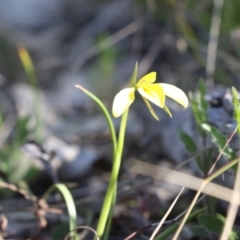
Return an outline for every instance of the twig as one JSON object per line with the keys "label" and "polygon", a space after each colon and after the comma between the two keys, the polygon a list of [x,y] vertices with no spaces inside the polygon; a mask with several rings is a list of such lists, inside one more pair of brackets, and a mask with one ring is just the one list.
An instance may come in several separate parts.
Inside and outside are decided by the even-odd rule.
{"label": "twig", "polygon": [[141,22],[139,21],[135,21],[120,30],[114,34],[100,42],[99,44],[95,45],[88,49],[83,53],[82,53],[80,57],[76,59],[72,66],[71,70],[75,72],[76,71],[80,68],[89,60],[103,51],[116,44],[130,35],[139,30],[141,26]]}
{"label": "twig", "polygon": [[[151,177],[157,180],[162,180],[180,186],[184,186],[190,189],[197,191],[202,185],[205,180],[185,173],[158,166],[152,164],[137,160],[133,160],[131,163],[132,167],[130,167],[130,171],[134,173],[141,174]],[[230,202],[233,190],[228,188],[212,182],[208,182],[205,186],[202,192],[217,198]],[[232,160],[228,165],[236,164],[236,160]],[[237,195],[240,199],[240,192],[236,192]],[[237,198],[233,202],[238,203]],[[223,168],[227,166],[223,166]]]}
{"label": "twig", "polygon": [[215,167],[221,156],[223,155],[224,151],[228,145],[229,143],[232,139],[238,128],[238,126],[237,126],[227,141],[225,145],[219,154],[217,158],[211,168],[208,173],[208,176],[211,174]]}
{"label": "twig", "polygon": [[[175,218],[170,220],[164,221],[162,227],[163,225],[163,227],[160,232],[164,231],[165,229],[179,221],[185,213],[186,213],[187,209],[185,210],[176,217]],[[138,234],[150,228],[155,227],[159,225],[159,222],[155,223],[153,223],[149,225],[145,226],[141,228],[140,228],[125,238],[124,240],[129,240],[136,236]],[[198,200],[196,203],[196,205],[203,200],[206,196],[204,193]]]}
{"label": "twig", "polygon": [[37,197],[33,195],[31,195],[25,190],[15,186],[15,185],[3,182],[0,182],[0,187],[6,188],[11,190],[12,191],[19,193],[24,196],[24,198],[33,202],[36,202],[37,201]]}
{"label": "twig", "polygon": [[166,219],[175,205],[180,196],[185,188],[183,187],[177,196],[174,200],[173,202],[166,213],[162,219],[159,223],[155,230],[154,231],[150,239],[151,240],[153,240],[163,224]]}
{"label": "twig", "polygon": [[234,203],[234,200],[238,199],[238,201],[240,201],[238,197],[236,196],[237,191],[240,191],[240,165],[238,162],[237,174],[236,172],[236,177],[233,190],[234,190],[233,194],[232,195],[232,200],[229,205],[225,223],[224,226],[221,236],[220,240],[225,240],[229,239],[230,233],[236,217],[239,205],[239,204]]}
{"label": "twig", "polygon": [[213,12],[212,17],[210,31],[210,37],[208,45],[207,59],[206,70],[206,77],[207,75],[206,83],[209,88],[212,88],[214,85],[213,75],[215,70],[218,41],[219,34],[221,22],[221,17],[223,2],[223,0],[214,0]]}
{"label": "twig", "polygon": [[163,42],[168,40],[169,42],[169,35],[166,35],[163,39],[163,32],[161,31],[159,35],[158,35],[150,48],[148,52],[142,60],[139,65],[139,75],[144,75],[150,68],[154,61],[157,57],[160,51],[164,46]]}
{"label": "twig", "polygon": [[212,144],[210,145],[205,147],[200,150],[199,150],[195,152],[187,159],[178,164],[174,167],[175,170],[179,169],[183,166],[194,160],[195,160],[195,158],[199,156],[208,150],[209,150],[215,146]]}

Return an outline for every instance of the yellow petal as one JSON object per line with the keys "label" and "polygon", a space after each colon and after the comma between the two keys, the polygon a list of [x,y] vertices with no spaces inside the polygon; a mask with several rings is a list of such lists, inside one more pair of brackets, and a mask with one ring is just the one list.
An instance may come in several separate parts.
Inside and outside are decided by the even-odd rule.
{"label": "yellow petal", "polygon": [[137,86],[142,87],[144,86],[142,85],[149,84],[155,82],[156,78],[156,72],[152,72],[142,77],[137,84]]}
{"label": "yellow petal", "polygon": [[112,113],[115,118],[116,118],[122,115],[123,112],[131,105],[135,98],[134,93],[135,89],[133,88],[128,88],[121,90],[115,97],[113,102]]}
{"label": "yellow petal", "polygon": [[163,109],[172,119],[172,115],[170,111],[166,105],[164,105]]}
{"label": "yellow petal", "polygon": [[155,85],[161,85],[162,89],[163,88],[165,95],[171,98],[180,104],[185,108],[187,108],[188,104],[188,99],[185,93],[180,89],[173,85],[164,83],[159,83],[161,84],[152,84]]}
{"label": "yellow petal", "polygon": [[165,97],[163,89],[159,84],[150,84],[143,88],[138,88],[138,91],[142,96],[155,104],[160,107],[163,108],[165,104]]}
{"label": "yellow petal", "polygon": [[147,99],[143,97],[143,99],[147,106],[151,114],[152,114],[155,119],[159,121],[159,119],[152,107]]}

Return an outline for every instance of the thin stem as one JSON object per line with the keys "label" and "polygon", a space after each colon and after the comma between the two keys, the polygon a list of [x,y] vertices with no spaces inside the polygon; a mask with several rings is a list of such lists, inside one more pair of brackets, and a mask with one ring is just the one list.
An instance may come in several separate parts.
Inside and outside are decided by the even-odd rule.
{"label": "thin stem", "polygon": [[114,197],[114,193],[116,192],[116,186],[120,168],[122,155],[124,142],[126,126],[127,122],[128,113],[128,109],[127,109],[122,116],[120,127],[119,136],[116,153],[111,174],[110,182],[107,191],[104,201],[100,216],[99,221],[97,228],[97,232],[99,237],[101,238],[104,232],[107,221],[109,214],[112,202]]}
{"label": "thin stem", "polygon": [[114,211],[114,207],[116,203],[117,191],[117,182],[116,182],[114,191],[113,196],[112,202],[109,215],[107,223],[104,234],[102,238],[102,240],[108,240],[109,235],[112,222],[113,213]]}
{"label": "thin stem", "polygon": [[203,184],[200,188],[196,194],[187,211],[178,228],[173,237],[173,240],[177,240],[178,237],[184,225],[188,218],[188,217],[190,214],[197,201],[198,197],[200,196],[201,192],[205,185],[204,182]]}
{"label": "thin stem", "polygon": [[166,213],[162,219],[159,223],[155,230],[154,231],[151,237],[150,236],[150,240],[153,240],[160,229],[168,216],[178,200],[180,196],[185,188],[183,187],[173,202]]}
{"label": "thin stem", "polygon": [[207,57],[206,72],[207,78],[206,82],[207,86],[211,88],[214,86],[214,82],[213,77],[215,69],[216,61],[217,49],[218,45],[218,41],[221,23],[221,16],[224,0],[214,0],[213,3],[213,11],[211,23],[210,34],[210,40],[209,38]]}
{"label": "thin stem", "polygon": [[112,119],[108,111],[100,99],[98,98],[93,94],[80,85],[76,84],[75,87],[80,89],[81,90],[91,98],[92,98],[92,100],[96,102],[96,103],[102,111],[103,112],[105,117],[107,121],[108,126],[110,131],[111,138],[113,145],[113,157],[115,157],[115,153],[117,148],[117,141],[116,134],[113,122],[112,123]]}
{"label": "thin stem", "polygon": [[102,101],[93,94],[84,88],[80,85],[76,85],[74,86],[80,89],[96,102],[96,103],[102,111],[107,121],[108,126],[110,131],[111,138],[113,146],[113,160],[114,158],[113,166],[113,170],[115,169],[115,175],[113,175],[113,171],[111,177],[107,192],[104,200],[103,207],[101,211],[100,217],[97,228],[97,232],[100,237],[107,239],[109,234],[113,212],[115,204],[117,191],[117,179],[119,171],[120,166],[123,147],[125,131],[126,128],[127,116],[128,111],[123,115],[120,127],[120,131],[119,138],[120,144],[117,143],[116,133],[112,119],[108,111]]}

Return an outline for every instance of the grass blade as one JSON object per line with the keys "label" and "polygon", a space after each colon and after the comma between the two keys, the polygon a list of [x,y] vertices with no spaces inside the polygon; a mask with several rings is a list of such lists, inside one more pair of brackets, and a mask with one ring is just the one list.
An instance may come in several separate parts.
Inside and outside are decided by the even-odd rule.
{"label": "grass blade", "polygon": [[63,184],[58,183],[51,186],[43,196],[44,199],[48,199],[47,198],[53,191],[57,191],[62,195],[67,207],[67,209],[69,216],[69,230],[72,231],[71,235],[73,239],[76,235],[76,232],[72,230],[76,229],[77,225],[77,214],[75,204],[71,193],[67,187]]}

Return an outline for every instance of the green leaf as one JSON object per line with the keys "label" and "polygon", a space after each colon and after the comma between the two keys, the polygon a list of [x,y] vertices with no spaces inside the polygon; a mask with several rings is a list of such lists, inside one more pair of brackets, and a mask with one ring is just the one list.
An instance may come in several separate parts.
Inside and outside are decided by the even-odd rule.
{"label": "green leaf", "polygon": [[205,85],[203,79],[200,79],[198,87],[198,90],[200,94],[199,100],[201,107],[205,112],[205,114],[208,107],[208,103],[205,98],[206,94],[207,94],[207,90]]}
{"label": "green leaf", "polygon": [[192,110],[194,117],[196,121],[199,132],[202,133],[202,131],[200,127],[199,126],[204,123],[207,122],[207,114],[205,110],[202,107],[199,101],[199,93],[197,93],[197,96],[196,96],[191,93],[190,92],[189,97],[191,102]]}
{"label": "green leaf", "polygon": [[225,146],[227,141],[226,137],[217,129],[216,128],[205,123],[201,125],[204,130],[209,133],[211,137],[213,142],[216,144],[219,149],[220,152],[222,152],[223,150],[223,154],[230,160],[234,159],[236,157],[236,153],[233,150],[233,149],[228,146]]}
{"label": "green leaf", "polygon": [[57,190],[63,197],[66,204],[69,216],[69,227],[70,231],[73,231],[70,235],[74,238],[71,239],[75,239],[76,234],[73,230],[76,229],[77,225],[77,214],[75,204],[71,193],[69,190],[66,186],[67,185],[62,184],[58,183],[60,184],[55,184],[51,186],[43,196],[43,199],[46,199],[49,195],[52,192]]}
{"label": "green leaf", "polygon": [[200,80],[198,85],[197,92],[196,94],[191,93],[189,94],[189,98],[191,102],[192,110],[194,117],[196,121],[199,133],[203,136],[205,134],[200,126],[202,124],[206,122],[207,122],[207,115],[208,103],[205,98],[207,91],[204,83],[203,80]]}
{"label": "green leaf", "polygon": [[191,136],[187,134],[187,133],[180,129],[179,131],[180,137],[182,141],[185,145],[186,149],[191,153],[193,153],[197,151],[197,147],[194,141]]}
{"label": "green leaf", "polygon": [[223,222],[216,217],[215,216],[205,215],[199,215],[197,218],[201,225],[205,227],[205,228],[211,232],[216,233],[220,235],[223,227]]}
{"label": "green leaf", "polygon": [[28,129],[28,124],[30,119],[27,115],[27,117],[18,118],[17,120],[16,127],[17,131],[16,132],[15,139],[15,143],[21,145],[26,139],[31,131],[31,130]]}
{"label": "green leaf", "polygon": [[134,70],[129,82],[129,86],[131,87],[132,86],[136,83],[137,77],[138,66],[138,62],[136,62],[135,65]]}
{"label": "green leaf", "polygon": [[238,134],[240,134],[240,127],[239,129],[240,123],[240,101],[238,97],[238,93],[234,87],[232,87],[233,102],[234,108],[234,116],[236,121],[238,125]]}
{"label": "green leaf", "polygon": [[[196,144],[192,137],[182,130],[180,129],[179,131],[180,137],[186,148],[188,152],[193,153],[197,152],[198,149]],[[197,163],[199,168],[202,170],[203,167],[202,164],[200,157],[198,157],[200,156],[196,157]]]}
{"label": "green leaf", "polygon": [[[206,215],[202,214],[204,215],[199,215],[197,218],[201,225],[203,226],[209,231],[213,233],[215,233],[219,235],[222,233],[222,230],[226,220],[222,215],[218,214],[215,216]],[[238,238],[237,233],[234,231],[232,229],[229,238],[231,240],[239,239]]]}
{"label": "green leaf", "polygon": [[70,229],[69,228],[69,224],[67,222],[63,222],[65,223],[62,223],[53,228],[52,232],[51,233],[51,238],[52,240],[56,240],[63,239],[63,236],[65,236],[69,233]]}

